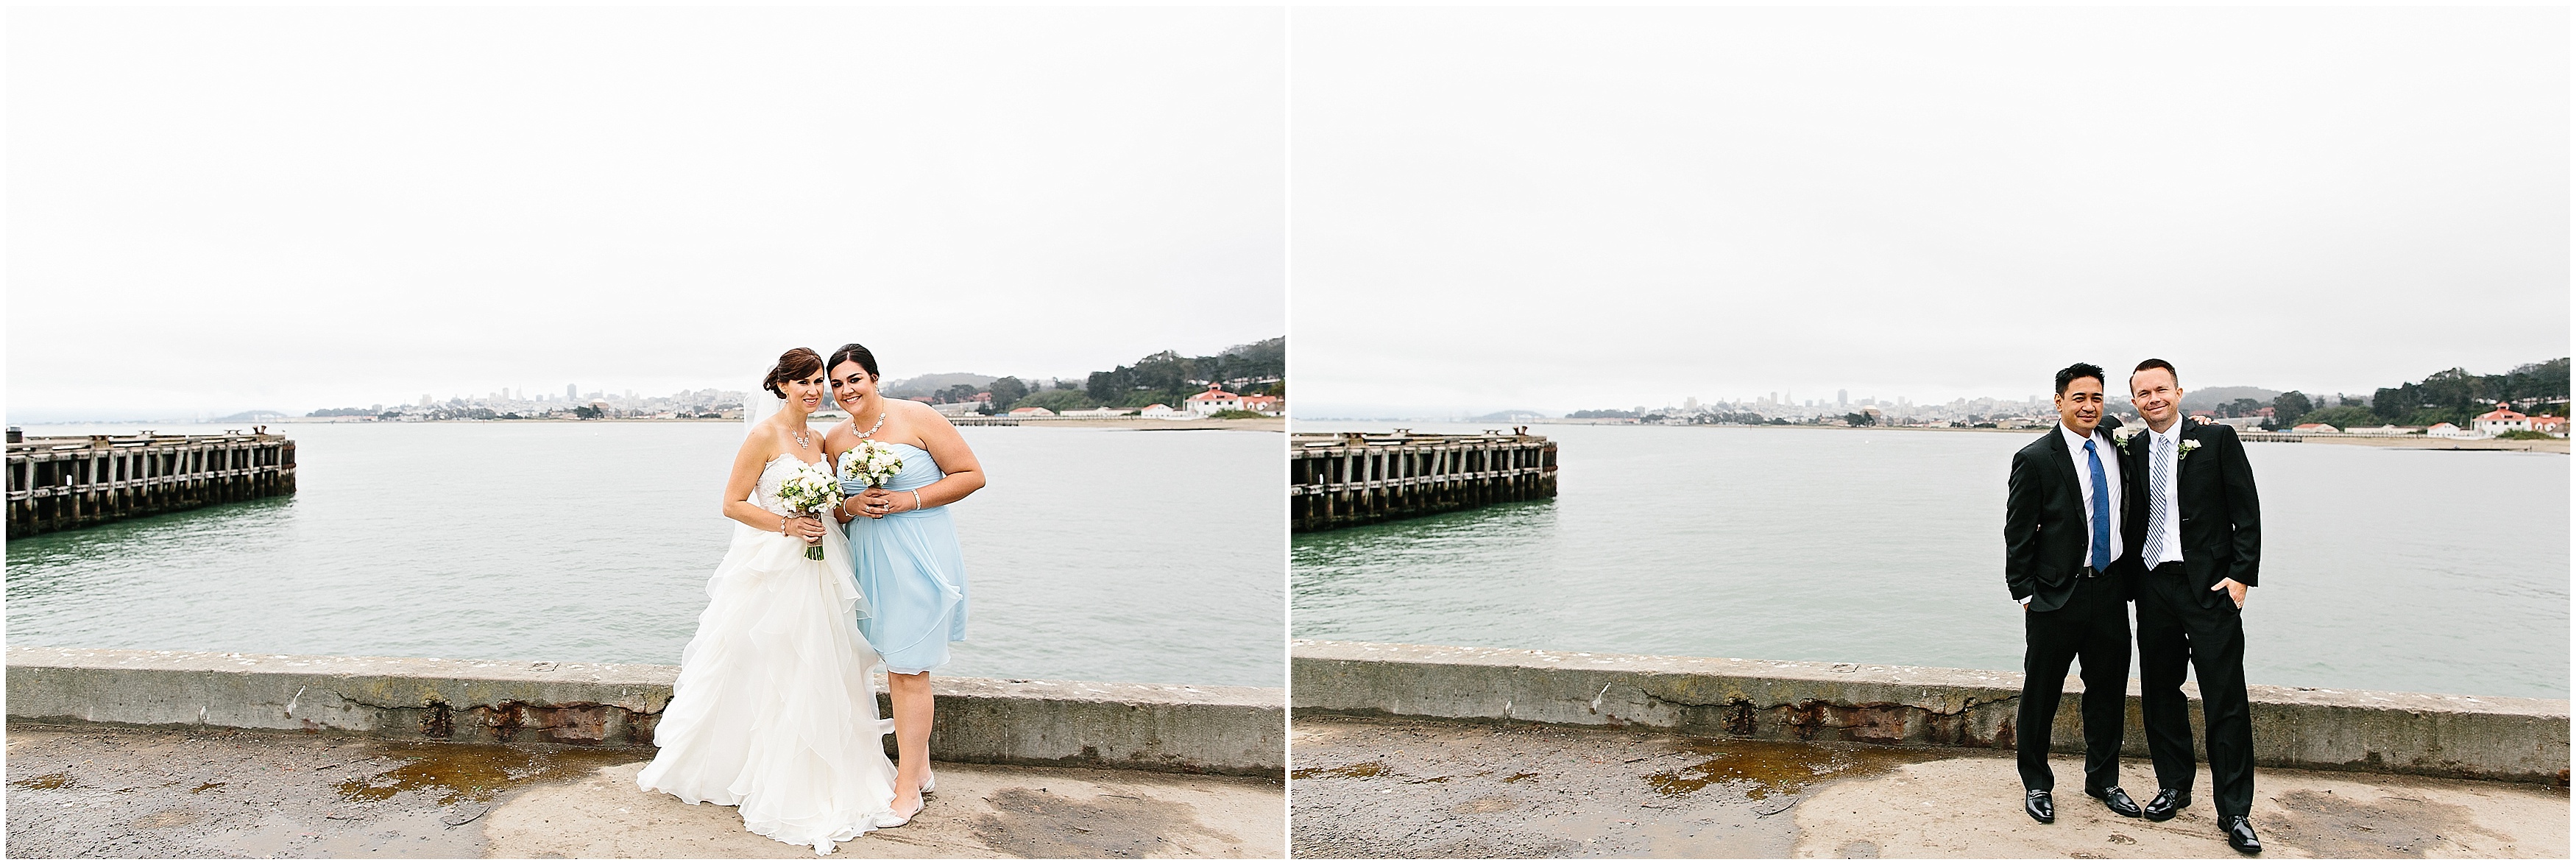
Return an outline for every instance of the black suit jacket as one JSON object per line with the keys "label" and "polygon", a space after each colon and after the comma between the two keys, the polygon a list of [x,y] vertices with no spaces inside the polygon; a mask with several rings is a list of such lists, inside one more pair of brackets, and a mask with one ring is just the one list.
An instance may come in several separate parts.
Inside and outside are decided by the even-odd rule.
{"label": "black suit jacket", "polygon": [[[2053,426],[2044,436],[2017,451],[2012,458],[2006,502],[2006,579],[2012,598],[2031,597],[2029,610],[2042,613],[2063,607],[2087,563],[2089,532],[2085,520],[2088,507],[2060,426]],[[2105,476],[2119,478],[2122,494],[2109,504],[2126,519],[2133,488],[2117,451],[2102,452]],[[2117,580],[2116,590],[2124,600],[2133,597],[2129,578],[2137,559],[2133,544],[2101,579]],[[2106,441],[2117,420],[2106,417],[2104,426],[2097,429],[2097,437]],[[2124,528],[2122,541],[2131,533]]]}
{"label": "black suit jacket", "polygon": [[[2183,419],[2180,440],[2199,444],[2178,460],[2175,493],[2180,514],[2179,534],[2186,574],[2204,608],[2233,603],[2223,593],[2210,590],[2225,578],[2250,586],[2257,585],[2261,552],[2258,495],[2243,445],[2234,427]],[[2130,438],[2122,454],[2128,477],[2138,479],[2124,522],[2130,551],[2141,558],[2147,521],[2150,443],[2143,427]]]}

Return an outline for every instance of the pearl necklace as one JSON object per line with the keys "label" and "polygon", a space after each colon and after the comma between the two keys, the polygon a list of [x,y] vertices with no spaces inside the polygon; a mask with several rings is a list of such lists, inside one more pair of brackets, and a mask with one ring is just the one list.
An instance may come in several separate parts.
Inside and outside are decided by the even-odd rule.
{"label": "pearl necklace", "polygon": [[861,439],[868,439],[881,428],[887,417],[887,413],[882,411],[875,424],[865,431],[859,431],[855,424],[855,417],[851,418],[849,422],[850,429]]}

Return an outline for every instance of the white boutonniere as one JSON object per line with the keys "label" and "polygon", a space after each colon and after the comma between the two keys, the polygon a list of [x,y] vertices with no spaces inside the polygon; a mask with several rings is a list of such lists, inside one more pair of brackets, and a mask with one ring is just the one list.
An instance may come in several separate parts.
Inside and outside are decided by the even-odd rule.
{"label": "white boutonniere", "polygon": [[2135,437],[2135,428],[2123,426],[2113,430],[2111,434],[2116,446],[2123,454],[2130,453],[2130,443]]}
{"label": "white boutonniere", "polygon": [[2202,445],[2198,440],[2183,439],[2178,445],[2177,458],[2178,463]]}

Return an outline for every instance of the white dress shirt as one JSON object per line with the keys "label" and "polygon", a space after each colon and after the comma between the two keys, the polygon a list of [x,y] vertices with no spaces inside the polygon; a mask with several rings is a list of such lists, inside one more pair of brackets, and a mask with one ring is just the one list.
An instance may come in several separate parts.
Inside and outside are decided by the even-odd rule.
{"label": "white dress shirt", "polygon": [[[2107,560],[2115,561],[2123,554],[2121,481],[2117,464],[2118,452],[2113,442],[2098,426],[2092,436],[2108,487],[2109,553]],[[2083,514],[2087,544],[2085,562],[2089,565],[2093,557],[2092,493],[2091,467],[2084,449],[2085,438],[2077,436],[2061,424],[2056,428],[2065,441],[2079,485],[2080,506]],[[2016,603],[2026,605],[2034,595],[2017,599]]]}
{"label": "white dress shirt", "polygon": [[2179,529],[2180,517],[2178,501],[2179,467],[2182,421],[2178,420],[2163,433],[2148,429],[2144,442],[2133,438],[2136,445],[2149,447],[2148,460],[2162,462],[2168,488],[2163,491],[2162,502],[2158,501],[2152,480],[2157,467],[2150,461],[2143,483],[2148,497],[2147,507],[2163,509],[2163,536],[2160,543],[2154,541],[2144,542],[2142,549],[2156,549],[2156,560],[2144,562],[2144,566],[2151,569],[2163,563],[2184,561]]}
{"label": "white dress shirt", "polygon": [[[2122,510],[2122,494],[2121,479],[2117,464],[2118,451],[2110,438],[2097,426],[2092,439],[2096,442],[2096,456],[2102,464],[2105,482],[2109,485],[2107,492],[2109,527],[2108,538],[2110,546],[2106,560],[2115,561],[2123,555]],[[2086,563],[2091,562],[2094,551],[2091,545],[2093,534],[2091,469],[2084,448],[2085,439],[2077,436],[2060,425],[2059,430],[2069,449],[2072,466],[2078,480],[2088,544]]]}

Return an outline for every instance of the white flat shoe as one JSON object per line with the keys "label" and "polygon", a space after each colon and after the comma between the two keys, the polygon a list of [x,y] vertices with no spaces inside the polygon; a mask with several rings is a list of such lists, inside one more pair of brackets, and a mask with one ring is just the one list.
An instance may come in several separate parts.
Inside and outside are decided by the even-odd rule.
{"label": "white flat shoe", "polygon": [[926,800],[913,809],[911,813],[899,815],[892,812],[878,818],[875,825],[879,828],[894,828],[908,824],[912,818],[916,817],[926,805]]}
{"label": "white flat shoe", "polygon": [[919,792],[926,795],[934,791],[935,787],[935,774],[926,769],[924,779]]}

